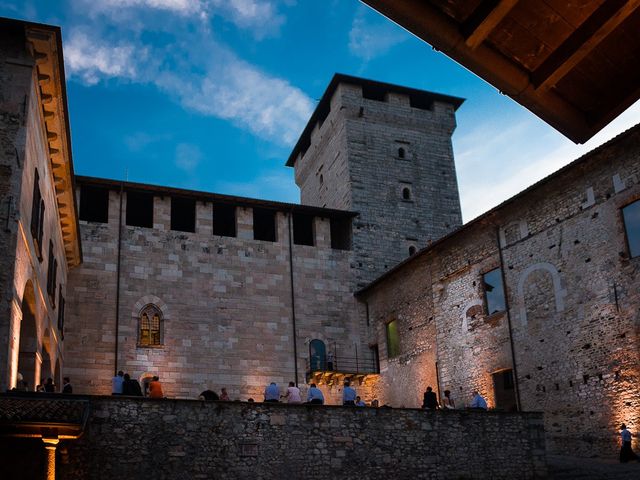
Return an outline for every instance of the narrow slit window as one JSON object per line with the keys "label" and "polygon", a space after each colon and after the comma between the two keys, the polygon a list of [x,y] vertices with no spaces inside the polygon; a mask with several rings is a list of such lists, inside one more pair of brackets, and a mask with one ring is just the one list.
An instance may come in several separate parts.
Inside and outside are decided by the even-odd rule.
{"label": "narrow slit window", "polygon": [[500,312],[505,311],[506,305],[502,277],[501,269],[497,268],[483,275],[483,280],[485,296],[485,301],[487,309],[487,314],[490,315]]}
{"label": "narrow slit window", "polygon": [[175,197],[171,197],[171,230],[195,233],[196,204],[194,199]]}
{"label": "narrow slit window", "polygon": [[153,228],[153,195],[145,192],[135,192],[131,191],[127,192],[126,213],[126,225],[149,228]]}
{"label": "narrow slit window", "polygon": [[217,204],[213,204],[213,234],[228,237],[236,237],[237,233],[236,224],[236,207],[232,205]]}
{"label": "narrow slit window", "polygon": [[309,215],[299,214],[293,214],[293,238],[294,244],[312,246],[314,245],[314,232],[313,223],[314,217]]}
{"label": "narrow slit window", "polygon": [[404,148],[400,147],[398,150],[398,156],[400,159],[404,159],[406,156],[406,152]]}
{"label": "narrow slit window", "polygon": [[330,223],[331,248],[339,250],[351,250],[351,219],[347,218],[346,219],[340,218],[331,218]]}
{"label": "narrow slit window", "polygon": [[32,202],[32,211],[30,228],[36,251],[37,256],[40,261],[42,261],[43,255],[43,247],[42,242],[44,226],[44,221],[45,205],[44,200],[42,197],[39,185],[39,175],[37,170],[35,170],[33,195]]}
{"label": "narrow slit window", "polygon": [[276,212],[272,210],[257,208],[253,208],[253,219],[254,239],[257,240],[276,242]]}
{"label": "narrow slit window", "polygon": [[410,201],[411,199],[411,191],[409,187],[406,187],[402,188],[402,199],[406,201]]}
{"label": "narrow slit window", "polygon": [[387,357],[392,358],[398,356],[400,352],[398,329],[397,320],[394,320],[386,324],[387,350]]}
{"label": "narrow slit window", "polygon": [[640,255],[640,199],[626,206],[622,210],[626,236],[630,257],[633,258]]}
{"label": "narrow slit window", "polygon": [[108,223],[109,189],[89,186],[81,186],[80,193],[80,212],[79,219],[85,221],[99,223]]}

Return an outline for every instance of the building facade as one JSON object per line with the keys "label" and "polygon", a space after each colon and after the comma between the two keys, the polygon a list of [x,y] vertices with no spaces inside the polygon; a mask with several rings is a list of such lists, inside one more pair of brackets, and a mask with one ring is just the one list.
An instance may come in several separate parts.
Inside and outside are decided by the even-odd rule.
{"label": "building facade", "polygon": [[0,258],[0,388],[27,388],[33,391],[41,379],[52,378],[60,385],[64,356],[63,331],[66,291],[69,269],[81,262],[81,252],[77,232],[77,216],[75,211],[73,178],[63,63],[59,28],[1,19],[0,24],[0,178],[0,247],[2,254]]}

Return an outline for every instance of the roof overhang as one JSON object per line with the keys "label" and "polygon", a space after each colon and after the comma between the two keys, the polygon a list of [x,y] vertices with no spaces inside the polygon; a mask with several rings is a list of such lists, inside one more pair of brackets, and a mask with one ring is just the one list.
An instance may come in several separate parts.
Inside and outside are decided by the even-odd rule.
{"label": "roof overhang", "polygon": [[367,4],[464,66],[531,111],[576,143],[584,143],[640,98],[640,0],[619,0],[568,2],[560,0],[452,0],[445,2],[434,0],[361,0]]}
{"label": "roof overhang", "polygon": [[80,264],[82,259],[75,194],[71,143],[66,91],[66,85],[62,49],[61,32],[59,27],[29,23],[24,22],[27,47],[35,62],[38,87],[38,100],[41,106],[48,145],[48,155],[50,163],[66,259],[69,268]]}

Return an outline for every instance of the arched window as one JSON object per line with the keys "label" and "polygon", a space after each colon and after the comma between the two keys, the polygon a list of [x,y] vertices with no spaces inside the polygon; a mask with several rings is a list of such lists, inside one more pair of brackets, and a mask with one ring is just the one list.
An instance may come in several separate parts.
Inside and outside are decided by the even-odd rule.
{"label": "arched window", "polygon": [[309,357],[310,371],[326,370],[326,350],[325,343],[321,340],[315,339],[310,342],[309,347]]}
{"label": "arched window", "polygon": [[406,155],[406,153],[405,149],[401,147],[401,148],[398,149],[398,156],[400,159],[404,159]]}
{"label": "arched window", "polygon": [[415,246],[414,245],[410,245],[412,246],[409,246],[409,255],[411,256],[415,254],[417,250]]}
{"label": "arched window", "polygon": [[138,345],[143,346],[158,346],[162,344],[162,337],[161,333],[162,321],[162,315],[160,309],[153,304],[149,304],[142,309],[139,318],[139,338]]}
{"label": "arched window", "polygon": [[403,200],[411,200],[411,191],[408,187],[404,187],[402,190],[402,196]]}

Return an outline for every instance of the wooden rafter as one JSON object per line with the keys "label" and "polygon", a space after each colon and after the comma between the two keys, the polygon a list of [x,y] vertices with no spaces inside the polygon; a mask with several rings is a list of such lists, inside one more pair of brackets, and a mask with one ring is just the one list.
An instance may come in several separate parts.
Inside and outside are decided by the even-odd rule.
{"label": "wooden rafter", "polygon": [[640,0],[607,0],[550,55],[531,75],[531,80],[536,89],[547,89],[553,87],[590,53],[611,33],[640,6]]}
{"label": "wooden rafter", "polygon": [[472,49],[477,48],[490,34],[495,28],[506,16],[518,2],[520,0],[485,0],[473,13],[461,27],[462,34],[465,38],[466,45]]}

